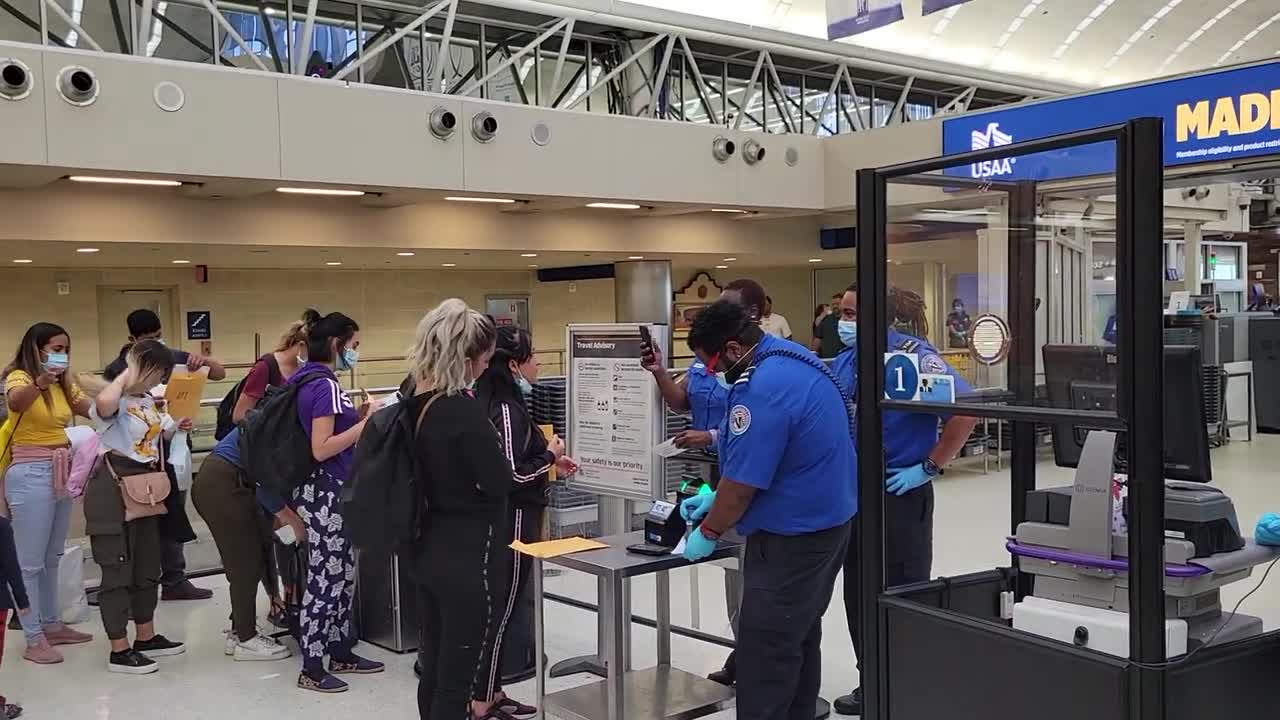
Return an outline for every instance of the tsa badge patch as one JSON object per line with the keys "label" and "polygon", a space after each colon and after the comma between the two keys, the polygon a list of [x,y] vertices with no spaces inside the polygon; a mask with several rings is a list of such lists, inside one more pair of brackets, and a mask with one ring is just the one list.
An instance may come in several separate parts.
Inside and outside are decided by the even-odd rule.
{"label": "tsa badge patch", "polygon": [[751,414],[748,408],[744,405],[739,404],[733,407],[730,412],[728,421],[730,430],[733,435],[740,435],[744,433],[749,429],[751,422]]}
{"label": "tsa badge patch", "polygon": [[945,362],[939,355],[932,353],[923,353],[920,357],[920,367],[922,372],[930,374],[947,374],[948,368]]}

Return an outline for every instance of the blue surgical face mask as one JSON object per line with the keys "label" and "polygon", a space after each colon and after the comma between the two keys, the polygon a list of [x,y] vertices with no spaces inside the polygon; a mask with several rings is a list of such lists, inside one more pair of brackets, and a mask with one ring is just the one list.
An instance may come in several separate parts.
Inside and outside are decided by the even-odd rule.
{"label": "blue surgical face mask", "polygon": [[852,347],[856,344],[857,336],[857,320],[846,320],[842,319],[838,321],[838,334],[843,344],[847,347]]}
{"label": "blue surgical face mask", "polygon": [[726,372],[717,372],[715,376],[718,383],[723,389],[727,390],[731,389],[731,385],[728,380]]}
{"label": "blue surgical face mask", "polygon": [[65,353],[48,352],[46,361],[42,364],[45,370],[65,370],[69,365],[69,355]]}
{"label": "blue surgical face mask", "polygon": [[527,397],[532,393],[532,384],[521,374],[517,374],[515,378],[515,383],[524,396]]}
{"label": "blue surgical face mask", "polygon": [[353,369],[356,365],[359,358],[359,354],[357,350],[350,348],[344,348],[339,359],[339,369],[348,370]]}

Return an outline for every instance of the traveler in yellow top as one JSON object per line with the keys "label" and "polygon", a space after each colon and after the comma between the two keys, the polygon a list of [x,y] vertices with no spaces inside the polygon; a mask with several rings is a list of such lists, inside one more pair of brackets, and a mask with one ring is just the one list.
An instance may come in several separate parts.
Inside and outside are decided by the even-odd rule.
{"label": "traveler in yellow top", "polygon": [[58,570],[70,523],[72,501],[65,489],[70,467],[70,445],[66,431],[75,415],[89,417],[90,401],[75,383],[69,370],[71,343],[66,330],[52,323],[37,323],[26,331],[11,363],[5,369],[5,395],[13,431],[9,447],[12,459],[4,474],[4,498],[10,510],[21,572],[31,599],[31,612],[20,617],[27,645],[23,658],[42,665],[63,662],[62,654],[53,646],[89,642],[93,636],[70,629],[59,620]]}

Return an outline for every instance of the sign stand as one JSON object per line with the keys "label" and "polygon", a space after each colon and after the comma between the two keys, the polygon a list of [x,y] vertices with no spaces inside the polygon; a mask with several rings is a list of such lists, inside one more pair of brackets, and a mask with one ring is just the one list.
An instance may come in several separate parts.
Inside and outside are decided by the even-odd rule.
{"label": "sign stand", "polygon": [[[651,449],[665,438],[664,403],[648,372],[640,364],[640,323],[569,325],[566,329],[567,367],[567,452],[579,462],[579,473],[569,481],[574,488],[598,494],[599,535],[608,536],[629,532],[632,513],[630,501],[649,502],[666,495],[665,463],[655,459]],[[549,667],[551,678],[586,672],[607,678],[608,641],[616,624],[623,625],[624,656],[630,670],[630,583],[623,583],[623,617],[613,618],[610,610],[612,588],[602,580],[598,582],[598,635],[600,646],[596,654],[566,659]],[[649,325],[651,337],[664,354],[668,351],[668,327],[661,325]]]}

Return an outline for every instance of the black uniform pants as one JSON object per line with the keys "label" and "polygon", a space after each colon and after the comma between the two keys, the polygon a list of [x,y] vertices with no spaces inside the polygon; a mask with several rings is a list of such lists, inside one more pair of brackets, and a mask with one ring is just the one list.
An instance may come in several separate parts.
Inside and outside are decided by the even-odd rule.
{"label": "black uniform pants", "polygon": [[423,646],[419,652],[420,673],[418,689],[419,716],[423,720],[469,720],[471,700],[490,701],[498,687],[498,657],[494,653],[500,646],[506,611],[510,604],[511,552],[505,541],[508,520],[505,516],[491,519],[475,515],[444,517],[429,514],[417,561]]}
{"label": "black uniform pants", "polygon": [[784,536],[756,531],[747,538],[743,568],[744,590],[739,626],[737,664],[737,716],[739,720],[812,720],[820,688],[822,617],[826,611],[847,545],[850,522],[834,528],[806,535]]}
{"label": "black uniform pants", "polygon": [[[930,580],[932,576],[934,490],[931,482],[902,496],[885,495],[885,570],[886,588]],[[858,536],[859,519],[855,516],[844,562],[844,601],[849,629],[859,670],[861,666],[860,624],[861,620],[860,571]]]}

